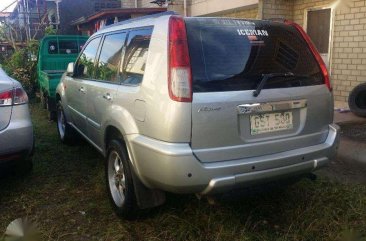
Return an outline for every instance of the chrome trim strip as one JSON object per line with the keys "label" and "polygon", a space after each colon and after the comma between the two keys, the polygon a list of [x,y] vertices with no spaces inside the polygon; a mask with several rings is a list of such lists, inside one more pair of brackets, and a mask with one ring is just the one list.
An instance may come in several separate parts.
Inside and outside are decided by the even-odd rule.
{"label": "chrome trim strip", "polygon": [[280,111],[294,109],[298,109],[307,107],[307,102],[306,98],[301,100],[281,101],[276,102],[256,103],[238,105],[237,108],[238,114],[246,114],[259,113],[275,111]]}
{"label": "chrome trim strip", "polygon": [[89,118],[87,118],[87,120],[88,124],[97,129],[98,130],[102,129],[101,128],[101,125],[96,122],[93,120]]}
{"label": "chrome trim strip", "polygon": [[84,138],[91,144],[103,155],[105,154],[102,148],[101,148],[97,145],[89,138],[80,130],[72,123],[71,122],[67,122],[79,133],[80,133],[80,136],[81,134],[83,138]]}
{"label": "chrome trim strip", "polygon": [[76,114],[83,118],[83,119],[87,119],[85,118],[87,117],[80,112],[75,109],[69,105],[67,107],[71,110]]}

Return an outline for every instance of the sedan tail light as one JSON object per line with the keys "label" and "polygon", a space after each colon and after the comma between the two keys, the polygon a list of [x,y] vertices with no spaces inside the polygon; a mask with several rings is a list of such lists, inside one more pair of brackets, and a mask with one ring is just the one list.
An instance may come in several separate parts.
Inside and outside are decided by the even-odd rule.
{"label": "sedan tail light", "polygon": [[2,92],[0,92],[0,107],[3,106],[7,106],[18,105],[28,103],[28,97],[26,93],[23,89],[18,87],[19,88],[16,88]]}
{"label": "sedan tail light", "polygon": [[13,105],[16,105],[28,103],[28,97],[26,93],[23,88],[17,88],[14,90],[14,94]]}
{"label": "sedan tail light", "polygon": [[11,106],[12,104],[13,94],[13,90],[8,90],[4,92],[1,92],[0,95],[0,106]]}

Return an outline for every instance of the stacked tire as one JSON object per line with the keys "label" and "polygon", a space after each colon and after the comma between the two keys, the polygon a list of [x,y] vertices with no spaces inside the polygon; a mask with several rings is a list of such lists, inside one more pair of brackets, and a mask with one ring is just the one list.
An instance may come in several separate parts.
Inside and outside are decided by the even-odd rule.
{"label": "stacked tire", "polygon": [[366,82],[355,87],[351,92],[348,99],[348,102],[350,110],[356,115],[362,117],[366,117]]}

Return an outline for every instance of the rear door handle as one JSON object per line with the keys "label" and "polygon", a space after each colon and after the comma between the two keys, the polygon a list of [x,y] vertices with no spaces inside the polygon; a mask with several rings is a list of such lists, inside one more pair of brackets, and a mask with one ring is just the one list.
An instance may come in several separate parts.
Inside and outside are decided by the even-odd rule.
{"label": "rear door handle", "polygon": [[111,95],[109,93],[105,93],[107,94],[103,95],[103,98],[109,101],[113,100],[112,99]]}
{"label": "rear door handle", "polygon": [[85,93],[85,91],[84,87],[80,87],[79,90],[79,92],[84,93]]}

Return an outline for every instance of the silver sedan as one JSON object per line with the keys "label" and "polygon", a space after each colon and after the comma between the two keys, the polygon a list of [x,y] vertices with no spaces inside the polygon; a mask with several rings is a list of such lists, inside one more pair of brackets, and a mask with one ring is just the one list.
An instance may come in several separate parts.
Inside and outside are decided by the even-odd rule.
{"label": "silver sedan", "polygon": [[22,172],[28,171],[32,166],[32,162],[31,158],[34,147],[34,143],[33,128],[30,116],[28,104],[28,97],[21,84],[10,77],[0,68],[0,166],[9,165],[15,166],[17,171]]}

